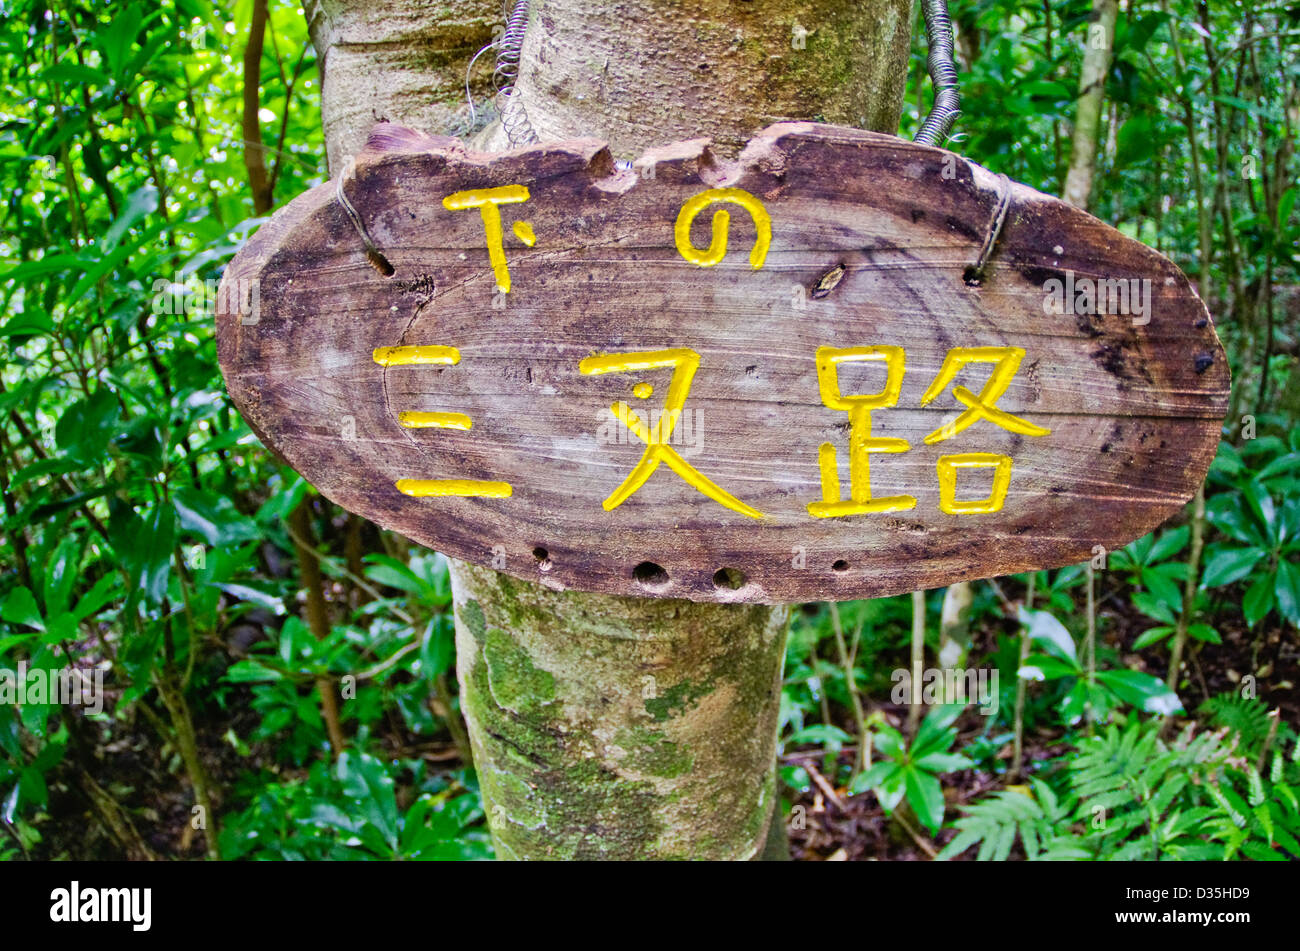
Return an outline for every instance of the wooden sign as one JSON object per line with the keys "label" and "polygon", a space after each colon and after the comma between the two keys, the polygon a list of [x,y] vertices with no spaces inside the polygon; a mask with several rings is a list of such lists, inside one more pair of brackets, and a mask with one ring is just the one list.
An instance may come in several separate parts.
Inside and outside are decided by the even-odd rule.
{"label": "wooden sign", "polygon": [[798,123],[765,129],[732,164],[713,155],[704,140],[669,145],[620,170],[600,141],[575,140],[496,155],[469,153],[457,142],[383,125],[342,176],[297,198],[264,225],[226,270],[217,318],[220,360],[232,398],[261,440],[337,504],[442,552],[558,588],[700,600],[771,602],[877,596],[1083,560],[1142,535],[1176,512],[1200,483],[1214,454],[1227,404],[1229,371],[1206,309],[1173,263],[1074,207],[999,177],[947,151],[840,127]]}

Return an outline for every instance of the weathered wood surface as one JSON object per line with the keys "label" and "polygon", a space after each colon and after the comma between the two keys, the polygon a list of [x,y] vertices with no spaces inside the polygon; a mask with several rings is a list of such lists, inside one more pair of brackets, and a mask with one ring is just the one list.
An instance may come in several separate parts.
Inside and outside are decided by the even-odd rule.
{"label": "weathered wood surface", "polygon": [[[702,140],[649,152],[632,171],[618,171],[600,141],[567,141],[504,154],[469,154],[456,142],[380,125],[343,187],[393,273],[373,267],[331,181],[299,197],[265,224],[226,270],[218,311],[219,354],[228,389],[263,442],[338,504],[440,551],[559,588],[720,601],[785,601],[876,596],[1082,560],[1140,536],[1176,512],[1201,481],[1216,448],[1230,377],[1209,314],[1170,261],[1060,200],[1012,183],[1009,211],[982,283],[966,281],[998,205],[999,181],[991,173],[945,151],[871,133],[799,122],[769,127],[731,164],[714,157]],[[818,447],[836,446],[840,492],[850,498],[849,414],[822,403],[815,354],[823,347],[903,347],[906,369],[895,406],[871,410],[871,436],[907,439],[907,452],[869,452],[871,497],[914,497],[909,510],[818,518],[807,507],[824,500]],[[583,373],[579,366],[594,355],[683,348],[700,356],[671,448],[712,482],[764,515],[759,520],[707,498],[664,463],[621,505],[601,507],[637,464],[647,446],[608,418],[611,403],[660,408],[674,371]],[[1034,436],[983,420],[931,446],[923,438],[962,412],[953,385],[980,392],[994,364],[972,364],[923,406],[950,348],[1020,347],[1026,354],[995,407],[1051,432]],[[757,197],[771,217],[771,245],[760,270],[750,263],[756,225],[737,205],[710,204],[692,223],[693,247],[707,248],[715,209],[731,211],[728,253],[717,266],[699,267],[679,254],[673,228],[684,202],[710,188],[739,188]],[[1014,462],[1005,501],[996,513],[950,514],[941,511],[937,460],[948,453],[1000,453]],[[1150,280],[1148,314],[1058,313],[1044,298],[1069,280]],[[447,210],[442,200],[454,191],[525,185],[528,201],[500,206],[511,292],[499,293],[478,210]],[[411,498],[396,487],[404,479],[505,481],[510,497]],[[394,346],[454,346],[456,365],[380,366],[373,351]],[[840,365],[843,394],[881,393],[885,364]],[[409,428],[398,421],[401,412],[466,414],[472,428]],[[979,499],[990,493],[991,468],[960,473],[956,498]],[[511,226],[529,221],[537,241],[529,248]],[[650,399],[633,396],[637,382],[654,386]]]}

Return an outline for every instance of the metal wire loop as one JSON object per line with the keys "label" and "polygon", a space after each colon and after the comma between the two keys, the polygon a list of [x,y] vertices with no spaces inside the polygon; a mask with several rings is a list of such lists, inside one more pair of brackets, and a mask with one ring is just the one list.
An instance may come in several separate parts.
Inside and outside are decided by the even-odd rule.
{"label": "metal wire loop", "polygon": [[914,138],[915,142],[928,145],[941,145],[947,138],[955,121],[960,114],[957,76],[954,60],[954,44],[952,27],[946,0],[922,0],[927,37],[928,55],[928,70],[934,92],[934,105]]}
{"label": "metal wire loop", "polygon": [[497,45],[497,58],[492,81],[497,92],[498,109],[506,136],[512,146],[530,145],[539,141],[520,98],[515,95],[515,83],[518,77],[521,51],[528,24],[529,0],[518,0],[508,18],[505,31]]}
{"label": "metal wire loop", "polygon": [[969,286],[978,286],[983,283],[989,261],[995,248],[1006,220],[1011,203],[1011,182],[1005,174],[999,174],[997,182],[997,201],[990,219],[989,226],[977,260],[965,270],[964,279]]}

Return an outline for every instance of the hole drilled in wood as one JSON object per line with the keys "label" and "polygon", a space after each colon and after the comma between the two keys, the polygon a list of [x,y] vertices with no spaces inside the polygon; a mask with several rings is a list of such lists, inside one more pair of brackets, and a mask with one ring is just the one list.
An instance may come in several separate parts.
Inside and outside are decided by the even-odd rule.
{"label": "hole drilled in wood", "polygon": [[713,583],[716,588],[722,590],[739,590],[747,584],[747,577],[743,572],[734,568],[724,567],[718,569],[713,576]]}
{"label": "hole drilled in wood", "polygon": [[666,586],[669,580],[668,572],[661,566],[651,561],[645,561],[638,564],[633,570],[633,577],[640,584],[648,588],[660,588]]}
{"label": "hole drilled in wood", "polygon": [[552,567],[552,563],[547,548],[540,546],[533,547],[532,553],[538,564],[539,569],[543,571],[549,571]]}
{"label": "hole drilled in wood", "polygon": [[835,561],[832,566],[832,569],[837,572],[843,572],[848,570],[849,566],[848,562],[842,559]]}
{"label": "hole drilled in wood", "polygon": [[377,250],[373,250],[367,249],[367,258],[369,262],[379,273],[385,277],[392,277],[395,271],[393,266],[383,254]]}

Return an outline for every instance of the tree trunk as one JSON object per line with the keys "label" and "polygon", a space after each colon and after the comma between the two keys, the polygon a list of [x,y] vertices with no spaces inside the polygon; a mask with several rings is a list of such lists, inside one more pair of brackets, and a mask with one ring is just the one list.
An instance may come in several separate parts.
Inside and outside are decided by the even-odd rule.
{"label": "tree trunk", "polygon": [[[784,606],[728,605],[558,592],[487,569],[452,562],[460,693],[494,840],[501,858],[752,859],[779,851],[775,749],[788,609]],[[766,124],[783,119],[821,119],[893,133],[901,112],[912,23],[912,0],[701,0],[686,9],[671,0],[624,0],[596,5],[570,0],[533,0],[514,99],[540,138],[600,137],[623,159],[679,139],[708,136],[725,152],[734,151]],[[364,0],[315,0],[305,5],[323,72],[323,118],[332,168],[360,148],[372,123],[382,117],[433,134],[455,127],[467,62],[499,24],[497,3],[466,0],[448,5],[402,0],[374,8]],[[479,135],[480,146],[506,148],[506,133],[496,124]],[[475,71],[476,82],[492,74],[490,63]]]}
{"label": "tree trunk", "polygon": [[1105,81],[1111,64],[1117,11],[1117,0],[1095,0],[1085,36],[1084,53],[1072,140],[1071,158],[1062,197],[1075,206],[1087,210],[1095,171],[1098,133],[1103,106]]}
{"label": "tree trunk", "polygon": [[788,610],[757,605],[700,605],[687,602],[557,592],[486,569],[457,562],[452,573],[462,705],[469,727],[476,765],[498,853],[502,858],[658,858],[749,859],[762,849],[776,800],[774,753]]}
{"label": "tree trunk", "polygon": [[[596,4],[581,0],[533,0],[515,91],[534,132],[543,140],[594,136],[610,143],[616,158],[636,158],[644,148],[702,136],[710,137],[721,152],[734,154],[754,132],[777,120],[810,118],[893,133],[897,129],[905,88],[911,29],[911,0],[755,0],[699,0],[685,5],[665,0],[620,0]],[[492,149],[509,145],[500,126],[486,140]]]}
{"label": "tree trunk", "polygon": [[[494,38],[493,29],[500,25],[500,0],[449,0],[437,3],[421,0],[308,0],[303,4],[319,65],[322,101],[322,119],[330,170],[338,170],[346,157],[360,151],[375,123],[389,121],[431,134],[450,134],[465,103],[465,72],[473,54]],[[488,94],[491,65],[475,72],[474,92],[477,101]]]}

